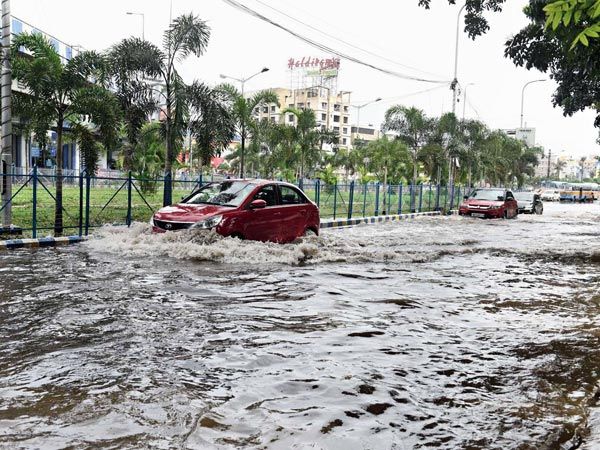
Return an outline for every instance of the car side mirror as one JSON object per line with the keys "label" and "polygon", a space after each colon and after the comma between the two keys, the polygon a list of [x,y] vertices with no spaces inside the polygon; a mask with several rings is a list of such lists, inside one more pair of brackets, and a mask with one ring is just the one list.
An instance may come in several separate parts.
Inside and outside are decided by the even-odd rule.
{"label": "car side mirror", "polygon": [[249,206],[249,209],[261,209],[266,207],[267,205],[266,201],[261,199],[256,199],[251,202]]}

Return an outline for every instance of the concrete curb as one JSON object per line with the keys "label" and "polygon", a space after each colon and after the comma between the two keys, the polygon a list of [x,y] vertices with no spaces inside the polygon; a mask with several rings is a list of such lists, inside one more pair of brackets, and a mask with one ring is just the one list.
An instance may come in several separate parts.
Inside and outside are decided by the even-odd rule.
{"label": "concrete curb", "polygon": [[88,238],[84,236],[69,236],[67,237],[49,237],[34,239],[17,239],[0,241],[0,250],[7,249],[29,248],[52,247],[77,243],[82,242]]}
{"label": "concrete curb", "polygon": [[320,227],[321,229],[330,228],[342,227],[361,224],[372,224],[384,222],[407,220],[420,217],[433,216],[437,216],[442,215],[440,211],[414,213],[395,215],[375,216],[352,219],[338,219],[334,220],[330,219],[321,221]]}

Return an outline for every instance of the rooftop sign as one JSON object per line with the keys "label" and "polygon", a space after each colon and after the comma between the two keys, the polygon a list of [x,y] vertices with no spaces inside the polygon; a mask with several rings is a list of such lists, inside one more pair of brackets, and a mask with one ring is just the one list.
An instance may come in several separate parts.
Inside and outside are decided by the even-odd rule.
{"label": "rooftop sign", "polygon": [[288,69],[305,68],[325,70],[339,69],[340,65],[340,58],[334,57],[330,58],[326,58],[308,57],[305,56],[300,59],[290,58],[288,60]]}

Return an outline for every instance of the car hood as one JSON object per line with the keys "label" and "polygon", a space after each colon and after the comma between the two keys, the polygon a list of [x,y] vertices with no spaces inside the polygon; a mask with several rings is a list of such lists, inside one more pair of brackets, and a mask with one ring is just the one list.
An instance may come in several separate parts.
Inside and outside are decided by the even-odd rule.
{"label": "car hood", "polygon": [[163,207],[154,214],[154,218],[158,220],[180,222],[197,222],[212,216],[235,210],[235,208],[216,205],[198,204],[176,204],[171,206]]}
{"label": "car hood", "polygon": [[465,206],[501,206],[505,203],[501,201],[482,200],[476,199],[468,199],[463,202],[464,207]]}

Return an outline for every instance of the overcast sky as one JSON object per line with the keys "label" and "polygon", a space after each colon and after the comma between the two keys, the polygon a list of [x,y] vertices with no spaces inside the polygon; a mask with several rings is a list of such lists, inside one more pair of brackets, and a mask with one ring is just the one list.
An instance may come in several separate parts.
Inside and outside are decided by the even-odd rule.
{"label": "overcast sky", "polygon": [[[238,0],[244,4],[312,39],[374,65],[411,76],[439,80],[452,80],[454,66],[454,44],[458,7],[448,5],[446,0],[433,0],[431,11],[417,7],[418,0]],[[212,35],[206,54],[199,58],[191,57],[180,64],[180,71],[187,80],[198,79],[211,84],[220,83],[219,73],[245,78],[266,66],[271,70],[247,82],[246,90],[289,86],[288,58],[331,56],[264,22],[238,11],[221,0],[172,0],[173,17],[191,11],[209,23]],[[461,32],[459,47],[458,79],[463,86],[469,83],[465,115],[469,118],[478,118],[493,128],[519,127],[522,86],[528,81],[548,77],[538,72],[515,67],[503,54],[505,40],[526,24],[522,9],[527,0],[510,0],[501,14],[488,14],[492,30],[473,42]],[[66,42],[89,49],[102,50],[130,35],[142,36],[142,17],[126,15],[127,11],[144,12],[146,39],[161,45],[163,31],[169,24],[170,4],[169,0],[111,0],[99,1],[65,0],[12,0],[11,5],[13,15]],[[361,125],[379,125],[387,108],[397,103],[421,108],[434,117],[451,110],[452,94],[447,86],[418,94],[437,85],[397,78],[343,59],[337,88],[352,92],[351,101],[358,104],[380,97],[384,99],[361,110]],[[525,123],[536,128],[536,142],[555,153],[566,151],[574,155],[598,154],[597,131],[593,126],[594,112],[587,111],[570,118],[563,117],[561,110],[552,107],[551,98],[556,83],[549,81],[529,85],[525,95]],[[349,46],[319,32],[319,30],[347,42]],[[282,16],[268,6],[284,12],[293,18]],[[462,98],[456,114],[463,116]],[[311,28],[302,25],[291,18],[310,24]]]}

